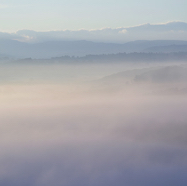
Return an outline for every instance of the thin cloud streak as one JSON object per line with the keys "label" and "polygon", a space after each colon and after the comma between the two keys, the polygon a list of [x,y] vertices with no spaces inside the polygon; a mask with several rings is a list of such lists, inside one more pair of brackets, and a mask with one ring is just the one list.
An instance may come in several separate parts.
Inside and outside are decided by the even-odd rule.
{"label": "thin cloud streak", "polygon": [[[55,40],[86,40],[100,42],[111,42],[122,43],[130,41],[139,40],[187,40],[187,23],[183,22],[175,21],[171,22],[170,22],[163,24],[164,23],[158,24],[145,24],[137,26],[131,27],[122,27],[114,29],[112,28],[106,28],[90,30],[81,29],[79,30],[68,30],[48,31],[42,32],[30,30],[20,30],[15,33],[15,39],[20,38],[20,41],[31,42],[41,42]],[[11,36],[10,34],[10,38],[12,38]],[[29,40],[26,38],[30,38]]]}

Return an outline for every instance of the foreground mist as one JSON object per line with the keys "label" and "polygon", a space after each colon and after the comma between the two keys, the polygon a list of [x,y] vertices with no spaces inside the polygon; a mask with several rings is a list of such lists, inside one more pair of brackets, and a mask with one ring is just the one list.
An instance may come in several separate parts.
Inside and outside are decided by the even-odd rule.
{"label": "foreground mist", "polygon": [[167,186],[186,185],[187,181],[187,134],[187,66],[183,64],[171,64],[162,62],[153,65],[134,63],[133,65],[119,63],[59,65],[45,64],[32,65],[18,64],[1,65],[0,100],[0,185],[7,186],[49,186],[53,185],[58,186],[134,186],[155,186],[162,185]]}

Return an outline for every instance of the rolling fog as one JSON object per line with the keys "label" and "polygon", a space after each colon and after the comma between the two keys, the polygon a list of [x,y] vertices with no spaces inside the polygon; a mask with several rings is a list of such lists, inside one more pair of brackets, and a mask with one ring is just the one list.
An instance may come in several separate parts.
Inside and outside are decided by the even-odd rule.
{"label": "rolling fog", "polygon": [[0,185],[13,186],[52,186],[123,186],[156,186],[161,185],[168,186],[185,185],[187,181],[186,175],[187,169],[187,87],[187,65],[183,63],[124,63],[117,63],[88,64],[35,64],[31,65],[25,64],[1,64],[0,73],[0,152]]}

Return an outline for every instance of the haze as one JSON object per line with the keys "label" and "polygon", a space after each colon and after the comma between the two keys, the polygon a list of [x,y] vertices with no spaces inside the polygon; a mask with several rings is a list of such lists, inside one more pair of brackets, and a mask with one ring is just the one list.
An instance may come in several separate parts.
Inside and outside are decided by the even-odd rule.
{"label": "haze", "polygon": [[186,80],[187,65],[183,63],[146,63],[109,63],[87,64],[83,63],[71,65],[63,64],[1,64],[1,85],[0,100],[1,120],[0,185],[30,185],[34,186],[67,185],[133,185],[147,186],[152,185],[184,185],[187,181],[185,172],[187,171],[186,124],[187,85]]}

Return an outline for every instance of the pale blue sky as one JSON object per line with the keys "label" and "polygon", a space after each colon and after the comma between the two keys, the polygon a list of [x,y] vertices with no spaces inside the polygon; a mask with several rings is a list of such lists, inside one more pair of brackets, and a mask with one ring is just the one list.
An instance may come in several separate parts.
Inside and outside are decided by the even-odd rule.
{"label": "pale blue sky", "polygon": [[121,0],[60,0],[2,0],[0,2],[0,21],[1,25],[0,30],[12,32],[23,29],[29,29],[38,31],[57,30],[62,30],[67,29],[71,30],[86,29],[97,29],[101,28],[108,27],[114,28],[121,27],[133,26],[141,24],[150,23],[154,24],[157,23],[163,23],[171,21],[182,21],[187,22],[187,0],[159,0],[155,1],[147,0],[131,0],[129,1]]}

